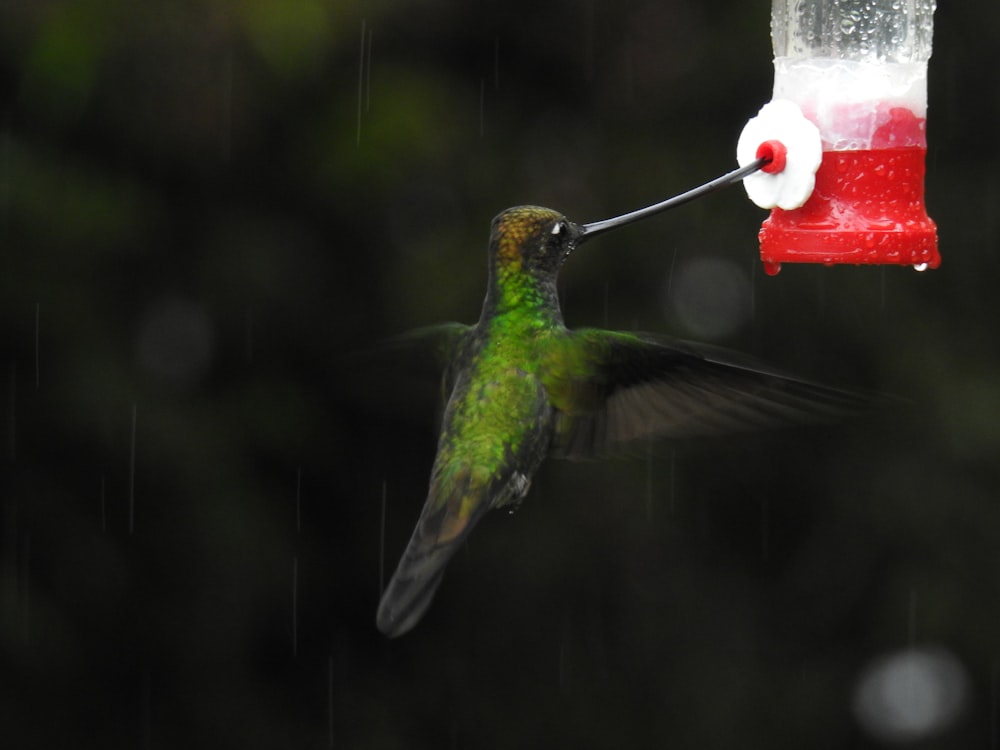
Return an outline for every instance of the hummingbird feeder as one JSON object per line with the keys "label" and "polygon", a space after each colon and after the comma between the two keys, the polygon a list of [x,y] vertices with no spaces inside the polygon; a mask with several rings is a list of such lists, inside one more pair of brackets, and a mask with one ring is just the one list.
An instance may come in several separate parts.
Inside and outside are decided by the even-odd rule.
{"label": "hummingbird feeder", "polygon": [[771,212],[758,233],[764,270],[774,275],[785,262],[910,265],[919,271],[940,266],[935,223],[927,215],[924,200],[927,95],[926,74],[932,43],[934,0],[773,0],[771,22],[775,72],[773,98],[745,127],[736,150],[741,167],[763,158],[769,163],[743,180],[750,199]]}

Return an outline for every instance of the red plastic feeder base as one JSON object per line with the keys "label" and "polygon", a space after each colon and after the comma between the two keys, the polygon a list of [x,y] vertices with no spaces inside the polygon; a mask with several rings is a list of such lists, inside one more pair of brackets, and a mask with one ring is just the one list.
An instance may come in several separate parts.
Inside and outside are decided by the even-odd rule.
{"label": "red plastic feeder base", "polygon": [[759,233],[762,260],[767,273],[777,273],[781,263],[864,264],[910,265],[920,270],[939,267],[936,226],[926,213],[924,199],[925,147],[904,147],[867,150],[825,151],[819,168],[813,193],[802,207],[788,211],[775,208],[764,222]]}

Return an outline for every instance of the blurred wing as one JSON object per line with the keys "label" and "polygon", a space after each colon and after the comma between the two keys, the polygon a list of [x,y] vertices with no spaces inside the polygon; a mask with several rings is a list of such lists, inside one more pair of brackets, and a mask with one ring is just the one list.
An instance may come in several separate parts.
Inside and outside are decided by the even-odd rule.
{"label": "blurred wing", "polygon": [[[383,401],[387,393],[400,394],[400,398],[412,398],[412,383],[422,384],[441,382],[445,399],[452,387],[454,376],[451,365],[468,338],[469,326],[458,323],[447,323],[417,329],[379,341],[370,348],[347,355],[345,361],[349,363],[360,397]],[[403,381],[408,381],[406,386],[398,385]],[[387,376],[391,384],[386,385]],[[371,393],[379,394],[375,398]]]}
{"label": "blurred wing", "polygon": [[459,359],[458,354],[468,340],[468,334],[471,329],[468,325],[453,322],[420,328],[390,339],[389,345],[411,351],[411,360],[425,360],[429,355],[436,374],[441,374],[442,401],[446,400],[454,385],[456,376],[455,367]]}
{"label": "blurred wing", "polygon": [[345,355],[347,361],[356,366],[390,366],[395,370],[403,369],[408,372],[433,372],[436,376],[453,360],[471,327],[461,323],[452,322],[419,328],[378,341],[371,347]]}
{"label": "blurred wing", "polygon": [[576,364],[550,384],[557,413],[554,454],[578,459],[598,454],[617,444],[653,437],[688,437],[720,434],[785,424],[827,420],[859,411],[869,402],[864,397],[842,390],[809,382],[778,372],[743,356],[720,349],[643,334],[631,334],[585,329],[571,332],[565,344],[574,352],[567,359]]}
{"label": "blurred wing", "polygon": [[380,343],[379,349],[396,355],[393,359],[405,361],[410,366],[432,369],[437,373],[445,370],[454,359],[470,329],[468,325],[453,322],[419,328],[387,339]]}

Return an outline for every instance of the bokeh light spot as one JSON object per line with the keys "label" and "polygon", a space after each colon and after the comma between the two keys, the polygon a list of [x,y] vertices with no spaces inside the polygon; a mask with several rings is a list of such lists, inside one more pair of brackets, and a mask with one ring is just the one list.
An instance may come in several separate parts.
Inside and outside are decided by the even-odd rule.
{"label": "bokeh light spot", "polygon": [[966,703],[968,694],[968,679],[964,668],[952,654],[944,649],[908,649],[880,657],[867,666],[860,678],[854,696],[854,713],[863,728],[876,739],[892,742],[910,742],[944,729],[960,714]]}
{"label": "bokeh light spot", "polygon": [[745,272],[726,259],[708,257],[692,259],[683,263],[678,262],[673,278],[667,283],[664,299],[665,309],[688,334],[696,337],[716,339],[734,334],[747,324],[751,314],[750,284]]}

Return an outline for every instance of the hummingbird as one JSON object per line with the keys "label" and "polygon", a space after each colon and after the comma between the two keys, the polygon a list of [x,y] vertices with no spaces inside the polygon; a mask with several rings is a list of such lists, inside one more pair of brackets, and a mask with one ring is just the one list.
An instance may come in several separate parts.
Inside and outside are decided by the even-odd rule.
{"label": "hummingbird", "polygon": [[[381,598],[376,619],[378,630],[392,638],[413,629],[430,605],[450,560],[488,510],[516,506],[528,493],[533,476],[547,457],[578,459],[598,456],[616,444],[656,437],[677,438],[721,433],[834,415],[853,405],[852,394],[786,375],[724,350],[650,334],[585,328],[572,330],[565,326],[557,294],[558,271],[577,248],[595,236],[690,199],[691,192],[616,218],[580,225],[551,209],[535,206],[511,207],[493,218],[488,245],[488,285],[479,321],[473,326],[451,323],[420,330],[413,337],[435,348],[447,363],[442,380],[446,402],[427,498],[400,561]],[[695,190],[729,185],[744,168]]]}

